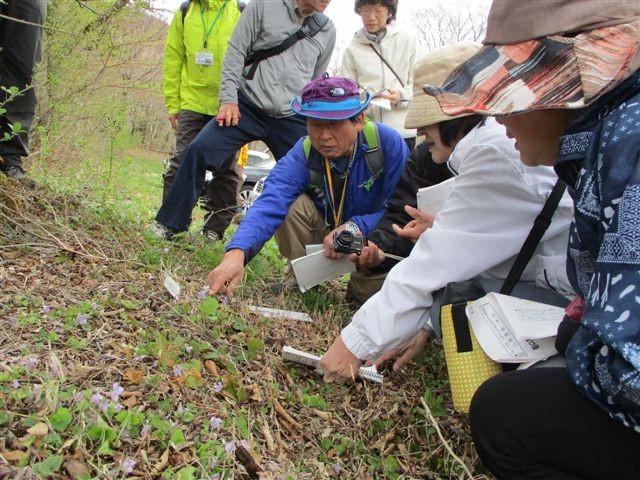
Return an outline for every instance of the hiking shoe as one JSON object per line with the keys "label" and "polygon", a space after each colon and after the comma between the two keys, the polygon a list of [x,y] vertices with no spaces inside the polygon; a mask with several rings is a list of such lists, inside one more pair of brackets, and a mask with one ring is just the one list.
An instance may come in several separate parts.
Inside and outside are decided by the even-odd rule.
{"label": "hiking shoe", "polygon": [[22,167],[18,166],[9,166],[4,172],[7,177],[11,179],[19,182],[23,184],[29,188],[36,188],[36,182],[28,176],[26,174]]}
{"label": "hiking shoe", "polygon": [[175,235],[175,231],[157,221],[156,221],[149,227],[149,232],[156,238],[165,240],[169,240]]}
{"label": "hiking shoe", "polygon": [[201,233],[203,237],[207,242],[214,243],[219,241],[222,240],[221,236],[213,230],[209,230],[203,229]]}

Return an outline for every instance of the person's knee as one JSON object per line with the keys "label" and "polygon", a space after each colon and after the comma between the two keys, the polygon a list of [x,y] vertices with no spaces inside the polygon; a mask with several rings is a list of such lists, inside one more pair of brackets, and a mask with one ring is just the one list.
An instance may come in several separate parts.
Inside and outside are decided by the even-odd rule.
{"label": "person's knee", "polygon": [[484,382],[478,389],[474,395],[470,404],[469,417],[472,434],[475,443],[478,448],[479,453],[484,450],[487,444],[492,444],[495,436],[501,436],[497,432],[501,429],[502,409],[499,405],[504,397],[504,392],[501,385],[503,381],[502,375],[497,375]]}
{"label": "person's knee", "polygon": [[311,218],[313,214],[316,209],[315,205],[310,197],[306,194],[302,194],[292,203],[290,207],[287,215],[288,219],[300,221],[307,221]]}

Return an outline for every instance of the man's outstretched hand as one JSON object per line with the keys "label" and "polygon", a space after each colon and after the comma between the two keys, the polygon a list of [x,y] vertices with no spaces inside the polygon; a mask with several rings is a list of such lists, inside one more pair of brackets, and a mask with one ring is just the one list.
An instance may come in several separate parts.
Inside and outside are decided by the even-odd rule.
{"label": "man's outstretched hand", "polygon": [[244,271],[244,252],[238,249],[234,249],[229,251],[225,254],[221,263],[213,270],[208,274],[208,282],[210,287],[209,291],[209,295],[214,295],[223,294],[231,296],[236,288],[242,280]]}

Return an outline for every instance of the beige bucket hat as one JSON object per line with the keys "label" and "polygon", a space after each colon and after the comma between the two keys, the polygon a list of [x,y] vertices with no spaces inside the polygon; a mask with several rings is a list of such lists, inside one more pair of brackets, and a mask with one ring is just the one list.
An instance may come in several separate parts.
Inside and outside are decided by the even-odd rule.
{"label": "beige bucket hat", "polygon": [[[413,97],[405,121],[405,129],[416,129],[452,119],[453,118],[444,114],[435,98],[426,94],[423,89],[423,84],[436,85],[441,85],[448,76],[461,64],[473,56],[480,48],[479,44],[468,42],[461,42],[452,44],[429,53],[417,63],[414,74],[413,89]],[[460,115],[465,116],[470,114]]]}

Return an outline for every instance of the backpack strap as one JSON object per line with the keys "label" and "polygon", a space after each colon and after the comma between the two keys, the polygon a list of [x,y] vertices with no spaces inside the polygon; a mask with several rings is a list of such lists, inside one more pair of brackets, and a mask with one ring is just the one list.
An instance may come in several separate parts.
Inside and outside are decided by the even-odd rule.
{"label": "backpack strap", "polygon": [[185,0],[180,6],[180,10],[182,14],[182,21],[183,29],[185,22],[185,18],[189,9],[190,5],[192,2],[192,0]]}
{"label": "backpack strap", "polygon": [[259,62],[282,53],[299,41],[308,38],[312,38],[328,24],[329,18],[322,13],[316,12],[305,20],[303,26],[291,35],[281,43],[271,48],[255,51],[249,54],[245,59],[245,67],[252,66],[245,77],[248,81],[254,78]]}
{"label": "backpack strap", "polygon": [[371,189],[375,181],[383,175],[385,161],[383,152],[380,146],[379,134],[377,126],[374,122],[366,118],[362,131],[366,141],[368,148],[365,154],[365,161],[372,175],[368,180],[360,186],[367,191]]}
{"label": "backpack strap", "polygon": [[512,291],[528,264],[541,240],[551,223],[554,214],[566,190],[566,184],[562,180],[558,179],[547,199],[540,213],[535,220],[534,224],[512,266],[505,280],[499,293],[509,295]]}

